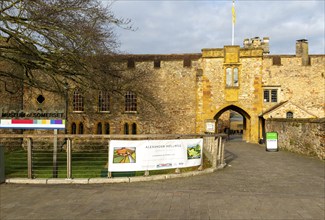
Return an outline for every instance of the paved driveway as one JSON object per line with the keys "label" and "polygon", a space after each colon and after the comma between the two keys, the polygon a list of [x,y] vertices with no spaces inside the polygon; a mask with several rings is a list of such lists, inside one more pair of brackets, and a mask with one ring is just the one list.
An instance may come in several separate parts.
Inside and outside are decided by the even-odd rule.
{"label": "paved driveway", "polygon": [[0,219],[151,219],[318,219],[323,220],[325,216],[325,163],[319,160],[285,152],[266,152],[264,148],[258,145],[250,144],[239,141],[231,141],[226,143],[226,154],[228,165],[225,169],[207,175],[160,181],[114,184],[98,185],[24,185],[4,184],[0,185]]}

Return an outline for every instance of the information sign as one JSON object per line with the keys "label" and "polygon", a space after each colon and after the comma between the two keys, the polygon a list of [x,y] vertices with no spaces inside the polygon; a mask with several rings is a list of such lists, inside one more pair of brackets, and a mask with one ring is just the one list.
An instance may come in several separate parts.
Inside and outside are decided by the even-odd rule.
{"label": "information sign", "polygon": [[201,165],[202,157],[203,139],[184,139],[182,140],[136,140],[132,141],[114,140],[110,141],[109,158],[109,165],[108,172],[129,171],[138,171],[153,170],[177,168],[196,166]]}
{"label": "information sign", "polygon": [[269,151],[278,151],[278,133],[276,132],[267,132],[266,135],[266,150]]}

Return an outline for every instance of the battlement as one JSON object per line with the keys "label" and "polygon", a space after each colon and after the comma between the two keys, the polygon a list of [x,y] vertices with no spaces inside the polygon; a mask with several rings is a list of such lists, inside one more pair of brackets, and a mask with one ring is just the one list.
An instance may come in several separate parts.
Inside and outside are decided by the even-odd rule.
{"label": "battlement", "polygon": [[244,48],[249,49],[254,49],[259,48],[263,49],[263,54],[268,54],[270,53],[269,46],[269,37],[265,37],[262,39],[258,38],[260,37],[257,37],[249,39],[244,39],[243,45],[244,43]]}

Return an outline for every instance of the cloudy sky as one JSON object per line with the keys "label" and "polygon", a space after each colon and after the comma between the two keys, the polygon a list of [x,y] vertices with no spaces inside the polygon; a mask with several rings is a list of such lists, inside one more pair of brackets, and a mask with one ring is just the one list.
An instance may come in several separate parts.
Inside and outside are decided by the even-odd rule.
{"label": "cloudy sky", "polygon": [[[184,53],[200,53],[202,48],[221,48],[225,45],[231,45],[232,27],[231,12],[232,0],[117,0],[112,6],[113,11],[117,17],[128,18],[132,20],[132,24],[136,31],[130,31],[119,29],[116,32],[121,43],[121,51],[133,54],[161,54]],[[243,46],[243,39],[248,38],[252,38],[257,36],[261,38],[266,37],[270,37],[270,50],[271,54],[295,54],[295,42],[299,39],[307,39],[309,42],[309,54],[325,54],[325,45],[324,41],[325,35],[325,26],[324,22],[325,6],[325,0],[235,0],[236,15],[235,36],[235,45]]]}

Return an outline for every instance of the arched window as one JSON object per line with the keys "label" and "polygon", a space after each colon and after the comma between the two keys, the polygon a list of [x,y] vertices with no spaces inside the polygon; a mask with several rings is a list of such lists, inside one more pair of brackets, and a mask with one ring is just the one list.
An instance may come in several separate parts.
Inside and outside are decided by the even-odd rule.
{"label": "arched window", "polygon": [[99,95],[98,110],[101,112],[106,112],[110,111],[110,96],[108,92],[106,91],[99,91]]}
{"label": "arched window", "polygon": [[136,123],[133,123],[132,126],[132,134],[137,134],[137,127]]}
{"label": "arched window", "polygon": [[97,134],[102,134],[102,124],[100,121],[97,125]]}
{"label": "arched window", "polygon": [[84,127],[82,121],[79,125],[79,134],[83,134],[84,132]]}
{"label": "arched window", "polygon": [[129,127],[128,123],[125,123],[124,126],[124,134],[129,134]]}
{"label": "arched window", "polygon": [[231,68],[227,68],[226,71],[226,86],[228,87],[232,86],[232,72]]}
{"label": "arched window", "polygon": [[84,111],[84,98],[81,93],[80,93],[78,89],[77,88],[74,92],[73,97],[73,111]]}
{"label": "arched window", "polygon": [[77,130],[77,128],[76,123],[72,123],[71,128],[71,132],[72,134],[76,134]]}
{"label": "arched window", "polygon": [[105,123],[105,134],[110,134],[110,124],[109,123]]}
{"label": "arched window", "polygon": [[125,95],[125,111],[137,111],[137,98],[135,93],[133,92],[128,91]]}
{"label": "arched window", "polygon": [[234,67],[229,67],[227,68],[226,69],[226,87],[238,87],[239,85],[239,69],[236,67],[232,68]]}
{"label": "arched window", "polygon": [[238,68],[234,68],[233,71],[233,86],[238,87],[239,83],[239,82],[238,79],[239,81],[238,76]]}
{"label": "arched window", "polygon": [[293,118],[293,112],[290,111],[286,113],[286,118]]}

